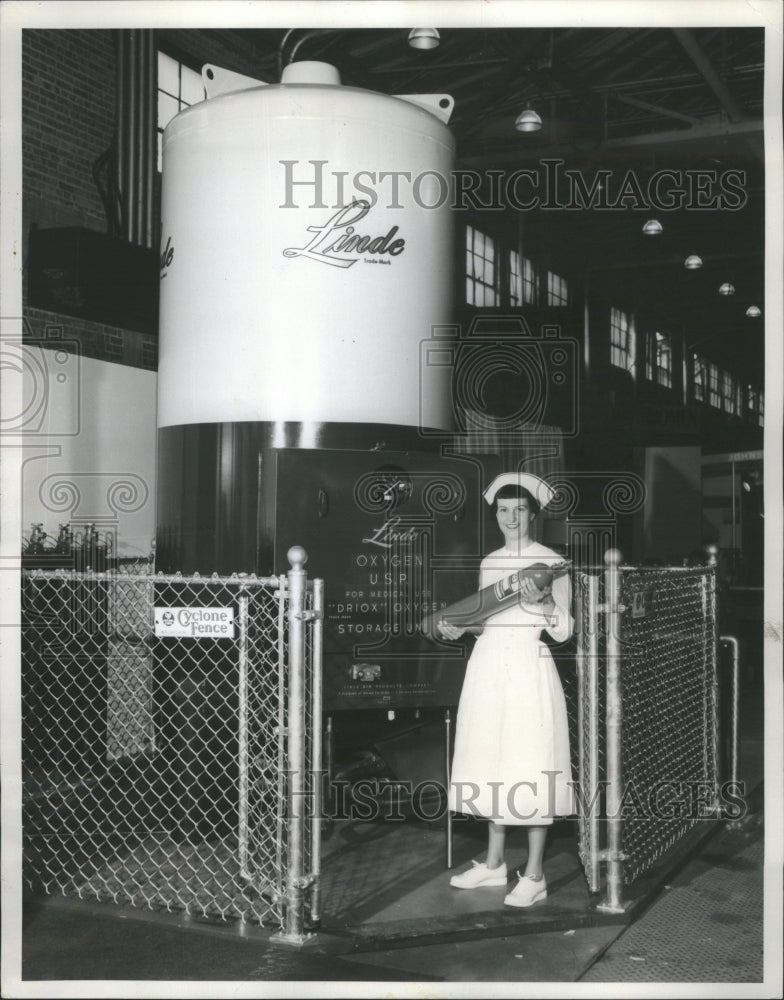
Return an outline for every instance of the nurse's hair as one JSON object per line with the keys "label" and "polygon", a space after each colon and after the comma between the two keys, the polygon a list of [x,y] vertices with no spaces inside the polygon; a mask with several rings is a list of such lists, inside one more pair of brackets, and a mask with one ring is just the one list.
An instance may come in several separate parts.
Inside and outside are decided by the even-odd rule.
{"label": "nurse's hair", "polygon": [[540,511],[540,505],[534,496],[526,489],[516,484],[509,484],[501,487],[497,492],[494,499],[494,512],[497,513],[498,507],[497,502],[501,499],[525,499],[528,503],[528,507],[531,517],[535,517]]}

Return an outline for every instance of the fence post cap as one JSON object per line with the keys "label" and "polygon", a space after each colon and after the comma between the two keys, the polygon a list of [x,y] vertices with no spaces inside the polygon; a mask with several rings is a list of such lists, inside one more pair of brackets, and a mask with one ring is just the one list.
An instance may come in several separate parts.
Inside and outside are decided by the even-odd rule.
{"label": "fence post cap", "polygon": [[298,545],[295,545],[290,548],[287,553],[287,558],[293,569],[298,570],[302,568],[307,561],[308,558],[307,553],[303,547]]}
{"label": "fence post cap", "polygon": [[615,548],[611,548],[606,551],[604,557],[605,564],[609,566],[618,566],[622,561],[623,557],[621,551]]}

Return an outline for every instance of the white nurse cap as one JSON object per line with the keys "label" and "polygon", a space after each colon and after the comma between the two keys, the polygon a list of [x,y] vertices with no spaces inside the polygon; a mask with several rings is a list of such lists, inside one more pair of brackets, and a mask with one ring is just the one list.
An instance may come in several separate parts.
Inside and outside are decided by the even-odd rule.
{"label": "white nurse cap", "polygon": [[518,486],[528,491],[536,500],[541,508],[545,508],[554,498],[556,491],[542,479],[530,473],[506,473],[498,476],[493,480],[485,491],[483,495],[488,504],[492,504],[498,491],[504,486]]}

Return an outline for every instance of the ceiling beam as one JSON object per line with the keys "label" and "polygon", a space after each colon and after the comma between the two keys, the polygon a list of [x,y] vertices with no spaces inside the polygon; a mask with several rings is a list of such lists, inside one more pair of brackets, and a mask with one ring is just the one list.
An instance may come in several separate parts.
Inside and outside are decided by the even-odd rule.
{"label": "ceiling beam", "polygon": [[705,81],[719,100],[732,122],[742,121],[744,115],[740,105],[719,76],[709,58],[700,45],[690,29],[673,29],[676,37],[693,62]]}
{"label": "ceiling beam", "polygon": [[585,155],[594,155],[603,151],[639,147],[667,145],[713,138],[748,137],[761,136],[764,132],[763,119],[733,123],[712,123],[704,125],[697,125],[692,128],[636,135],[601,141],[594,146],[582,148],[567,143],[544,146],[529,146],[522,138],[513,145],[495,151],[485,145],[480,151],[459,155],[460,166],[480,166],[487,167],[506,164],[515,165],[523,161],[536,160],[546,157],[561,157],[568,154]]}
{"label": "ceiling beam", "polygon": [[699,119],[665,107],[622,94],[617,95],[618,100],[628,105],[650,111],[665,117],[671,117],[688,123],[692,125],[699,123]]}

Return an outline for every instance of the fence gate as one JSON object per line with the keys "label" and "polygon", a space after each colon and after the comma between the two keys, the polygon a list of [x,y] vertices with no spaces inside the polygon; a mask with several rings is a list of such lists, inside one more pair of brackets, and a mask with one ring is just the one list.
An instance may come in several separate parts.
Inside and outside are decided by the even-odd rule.
{"label": "fence gate", "polygon": [[30,887],[95,899],[274,927],[280,940],[297,943],[305,939],[307,918],[317,919],[320,794],[322,581],[307,581],[304,550],[296,547],[289,552],[292,568],[285,577],[184,577],[114,571],[103,573],[35,570],[23,573],[22,625],[23,629],[23,827],[25,878]]}
{"label": "fence gate", "polygon": [[737,741],[737,662],[730,689],[720,691],[717,651],[716,567],[631,567],[619,565],[619,553],[610,551],[605,571],[575,573],[575,611],[577,624],[579,849],[590,891],[600,891],[601,864],[606,864],[606,897],[600,909],[622,910],[622,888],[647,871],[700,821],[721,816],[720,699],[728,699],[732,740]]}

